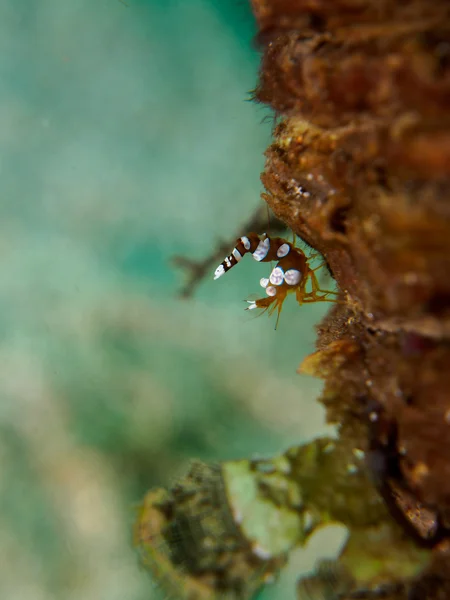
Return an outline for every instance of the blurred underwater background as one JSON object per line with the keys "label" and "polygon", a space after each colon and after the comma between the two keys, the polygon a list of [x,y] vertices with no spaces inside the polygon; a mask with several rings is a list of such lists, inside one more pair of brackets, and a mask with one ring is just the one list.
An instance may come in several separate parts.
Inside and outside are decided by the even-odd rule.
{"label": "blurred underwater background", "polygon": [[[0,4],[0,166],[1,170],[0,303],[0,598],[11,600],[140,600],[164,598],[140,565],[131,540],[136,507],[149,487],[168,485],[188,468],[191,458],[214,461],[274,453],[323,433],[323,409],[314,402],[322,383],[296,374],[297,366],[314,345],[314,325],[328,308],[318,304],[300,308],[290,298],[274,331],[275,319],[257,318],[244,310],[244,300],[259,289],[259,280],[268,270],[248,259],[219,281],[207,277],[191,300],[177,297],[184,275],[170,264],[173,255],[201,258],[211,253],[219,239],[229,239],[261,202],[259,176],[272,129],[267,110],[247,101],[257,81],[259,57],[252,40],[256,29],[246,0],[74,0],[70,2],[3,0]],[[292,599],[301,556],[280,581],[262,594],[265,600]]]}

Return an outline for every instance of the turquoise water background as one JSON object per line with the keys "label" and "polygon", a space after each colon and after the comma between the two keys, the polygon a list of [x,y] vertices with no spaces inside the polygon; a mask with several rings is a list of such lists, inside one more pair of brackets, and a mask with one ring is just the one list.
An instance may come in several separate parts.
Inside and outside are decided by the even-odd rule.
{"label": "turquoise water background", "polygon": [[[276,452],[323,432],[323,413],[314,402],[321,383],[295,374],[302,357],[313,349],[314,325],[328,307],[311,305],[302,309],[288,301],[276,332],[273,321],[244,312],[244,299],[257,292],[266,268],[248,259],[220,280],[205,279],[194,298],[185,302],[176,297],[184,276],[169,264],[173,255],[201,258],[211,252],[219,238],[228,239],[261,202],[259,176],[264,164],[263,152],[270,140],[270,124],[262,121],[269,111],[246,101],[256,84],[259,57],[252,45],[255,29],[249,6],[242,0],[95,0],[40,0],[1,0],[0,5],[0,269],[0,598],[11,600],[141,600],[162,597],[139,565],[130,540],[134,508],[150,486],[169,484],[187,469],[190,459],[219,460]],[[302,557],[279,583],[263,594],[267,600],[294,598],[293,583]]]}

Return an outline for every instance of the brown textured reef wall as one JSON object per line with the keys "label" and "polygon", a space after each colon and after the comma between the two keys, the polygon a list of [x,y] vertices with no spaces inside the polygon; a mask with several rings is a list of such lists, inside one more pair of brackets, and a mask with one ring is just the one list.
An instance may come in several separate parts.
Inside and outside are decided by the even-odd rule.
{"label": "brown textured reef wall", "polygon": [[[322,253],[343,295],[343,303],[336,306],[318,329],[317,353],[307,360],[302,369],[322,376],[327,380],[323,397],[330,420],[340,424],[342,434],[363,438],[379,488],[394,515],[417,540],[434,546],[436,560],[410,598],[450,598],[450,562],[447,557],[450,540],[450,3],[446,0],[389,1],[385,0],[252,0],[263,56],[256,100],[270,105],[279,116],[262,179],[267,191],[265,198],[274,213],[298,235]],[[423,526],[428,517],[435,523],[431,529]]]}

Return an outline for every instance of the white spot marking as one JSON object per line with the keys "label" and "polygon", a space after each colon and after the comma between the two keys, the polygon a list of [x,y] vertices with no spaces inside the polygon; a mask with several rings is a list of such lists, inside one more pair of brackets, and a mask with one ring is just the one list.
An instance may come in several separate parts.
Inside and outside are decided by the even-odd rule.
{"label": "white spot marking", "polygon": [[290,249],[290,248],[289,244],[285,243],[278,248],[277,255],[280,259],[281,258],[285,256],[289,253]]}
{"label": "white spot marking", "polygon": [[314,524],[314,519],[312,515],[309,511],[305,511],[303,515],[304,521],[303,519],[304,529],[307,531],[311,529]]}
{"label": "white spot marking", "polygon": [[378,414],[374,411],[373,411],[369,414],[369,418],[371,422],[375,422],[378,421]]}
{"label": "white spot marking", "polygon": [[230,260],[228,256],[225,260],[225,263],[228,268],[231,268],[232,265]]}
{"label": "white spot marking", "polygon": [[255,301],[247,301],[249,304],[250,305],[246,308],[249,310],[251,310],[257,308],[256,303]]}
{"label": "white spot marking", "polygon": [[233,511],[233,515],[235,523],[240,524],[241,524],[243,520],[243,516],[242,512],[236,509],[234,510]]}
{"label": "white spot marking", "polygon": [[257,248],[253,254],[254,259],[258,261],[262,261],[267,255],[270,248],[270,240],[271,239],[267,238],[262,241],[260,241]]}
{"label": "white spot marking", "polygon": [[260,558],[264,560],[271,558],[272,554],[260,546],[256,544],[254,544],[252,549],[254,554]]}
{"label": "white spot marking", "polygon": [[219,265],[215,271],[214,276],[214,280],[215,280],[222,276],[225,272],[225,270],[222,264],[220,265]]}
{"label": "white spot marking", "polygon": [[269,279],[267,278],[262,278],[261,277],[260,282],[261,287],[265,288],[267,287],[269,283]]}
{"label": "white spot marking", "polygon": [[266,288],[266,292],[267,296],[271,296],[272,297],[276,295],[276,287],[274,286],[269,286]]}
{"label": "white spot marking", "polygon": [[358,448],[354,448],[352,452],[357,459],[361,460],[364,458],[365,454],[366,453],[362,450]]}
{"label": "white spot marking", "polygon": [[246,250],[250,250],[251,244],[249,238],[245,236],[244,236],[240,238],[241,242],[243,243],[244,247]]}
{"label": "white spot marking", "polygon": [[275,267],[272,271],[269,278],[270,283],[277,286],[282,284],[284,280],[284,270],[280,267]]}
{"label": "white spot marking", "polygon": [[301,186],[295,186],[294,188],[297,195],[302,196],[308,198],[310,195],[311,194],[307,191]]}
{"label": "white spot marking", "polygon": [[285,274],[284,278],[287,284],[290,285],[297,285],[300,281],[302,277],[301,272],[296,269],[289,269]]}
{"label": "white spot marking", "polygon": [[237,262],[238,262],[242,259],[242,255],[241,254],[237,248],[234,248],[232,252],[233,255]]}

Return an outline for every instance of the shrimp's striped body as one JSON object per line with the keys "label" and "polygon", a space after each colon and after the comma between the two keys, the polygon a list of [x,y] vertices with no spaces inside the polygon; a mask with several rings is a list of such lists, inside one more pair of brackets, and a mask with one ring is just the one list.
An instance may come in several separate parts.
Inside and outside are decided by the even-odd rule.
{"label": "shrimp's striped body", "polygon": [[[217,279],[239,262],[245,254],[250,253],[257,262],[271,262],[276,261],[276,265],[272,270],[268,278],[261,278],[260,285],[265,289],[267,297],[253,301],[249,301],[248,309],[260,308],[266,310],[271,314],[277,309],[279,317],[284,301],[288,293],[295,293],[298,304],[323,301],[334,302],[338,293],[321,289],[315,272],[324,266],[324,263],[313,269],[309,266],[308,261],[316,256],[307,257],[303,251],[282,238],[268,236],[264,234],[260,236],[253,232],[238,239],[232,252],[215,270],[214,279]],[[309,280],[311,284],[308,292],[306,287]]]}

